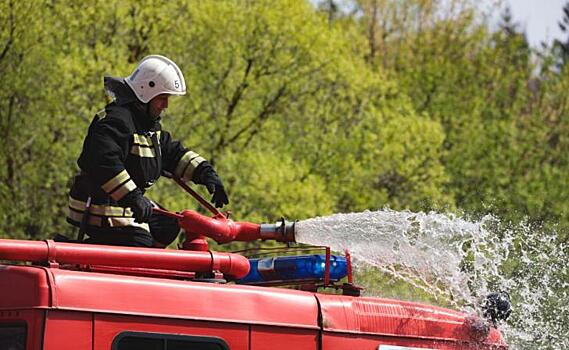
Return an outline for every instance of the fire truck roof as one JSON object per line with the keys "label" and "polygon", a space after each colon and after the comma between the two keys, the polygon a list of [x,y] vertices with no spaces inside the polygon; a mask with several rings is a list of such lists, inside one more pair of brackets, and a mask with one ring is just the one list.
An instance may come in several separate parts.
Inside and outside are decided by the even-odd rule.
{"label": "fire truck roof", "polygon": [[[77,271],[39,266],[19,265],[20,266],[0,265],[0,310],[28,309],[32,308],[70,310],[130,315],[237,323],[273,325],[309,329],[321,329],[332,332],[432,338],[430,339],[471,341],[469,331],[466,327],[465,314],[447,309],[416,303],[377,298],[359,298],[300,291],[288,289],[220,284],[95,272]],[[494,328],[486,339],[487,343],[504,344],[499,332]]]}

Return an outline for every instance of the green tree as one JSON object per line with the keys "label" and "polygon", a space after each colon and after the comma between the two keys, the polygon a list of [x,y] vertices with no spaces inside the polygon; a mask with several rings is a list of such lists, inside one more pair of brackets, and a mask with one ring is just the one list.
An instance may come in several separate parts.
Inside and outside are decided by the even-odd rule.
{"label": "green tree", "polygon": [[2,218],[0,225],[1,236],[20,237],[28,236],[40,238],[57,226],[60,201],[52,194],[65,191],[66,174],[60,171],[58,161],[50,161],[66,157],[67,147],[65,143],[68,136],[64,129],[59,126],[65,118],[59,115],[55,105],[59,97],[55,90],[56,52],[53,48],[53,38],[50,31],[44,29],[53,26],[52,18],[42,11],[50,4],[46,1],[5,1],[0,4],[0,74],[4,82],[4,87],[0,93],[0,161],[2,165],[0,172],[0,210]]}
{"label": "green tree", "polygon": [[[555,39],[553,45],[554,54],[559,60],[556,65],[558,69],[562,68],[567,62],[569,58],[569,37],[563,40]],[[569,33],[569,1],[562,8],[563,15],[561,19],[562,20],[557,23],[562,32],[566,35]]]}

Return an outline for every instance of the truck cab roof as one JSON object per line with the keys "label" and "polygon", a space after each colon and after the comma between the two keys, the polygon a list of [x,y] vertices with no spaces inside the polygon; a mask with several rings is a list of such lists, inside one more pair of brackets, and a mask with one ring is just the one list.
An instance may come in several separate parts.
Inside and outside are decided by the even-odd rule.
{"label": "truck cab roof", "polygon": [[[416,303],[379,298],[333,295],[288,289],[211,283],[140,276],[72,270],[42,266],[18,265],[0,265],[0,311],[20,309],[62,310],[125,315],[256,325],[281,326],[302,329],[309,329],[346,334],[380,335],[394,337],[432,339],[430,340],[469,342],[474,341],[467,314],[443,308]],[[482,343],[489,345],[506,347],[499,330],[492,329]]]}

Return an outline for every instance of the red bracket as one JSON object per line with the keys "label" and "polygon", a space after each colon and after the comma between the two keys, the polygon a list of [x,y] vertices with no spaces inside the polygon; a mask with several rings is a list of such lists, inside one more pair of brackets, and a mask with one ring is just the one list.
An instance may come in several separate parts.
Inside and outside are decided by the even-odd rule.
{"label": "red bracket", "polygon": [[345,250],[345,254],[347,265],[347,274],[348,284],[353,284],[353,274],[352,267],[351,256],[348,250]]}
{"label": "red bracket", "polygon": [[326,255],[325,266],[324,285],[324,286],[328,286],[330,283],[330,272],[331,256],[331,252],[330,247],[326,247],[325,249]]}
{"label": "red bracket", "polygon": [[59,264],[57,261],[57,251],[55,243],[53,240],[45,240],[45,241],[47,245],[47,263],[50,268],[59,268]]}

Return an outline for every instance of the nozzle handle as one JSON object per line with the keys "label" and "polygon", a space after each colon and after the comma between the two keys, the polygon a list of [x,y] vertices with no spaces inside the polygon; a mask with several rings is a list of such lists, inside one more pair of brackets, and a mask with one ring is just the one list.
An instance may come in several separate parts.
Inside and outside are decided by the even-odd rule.
{"label": "nozzle handle", "polygon": [[202,197],[189,186],[178,178],[173,178],[176,183],[192,196],[206,209],[210,211],[215,216],[220,216],[225,218],[225,215]]}
{"label": "nozzle handle", "polygon": [[159,214],[167,216],[178,219],[179,220],[183,218],[183,215],[173,212],[159,208],[154,207],[153,210],[153,212]]}

